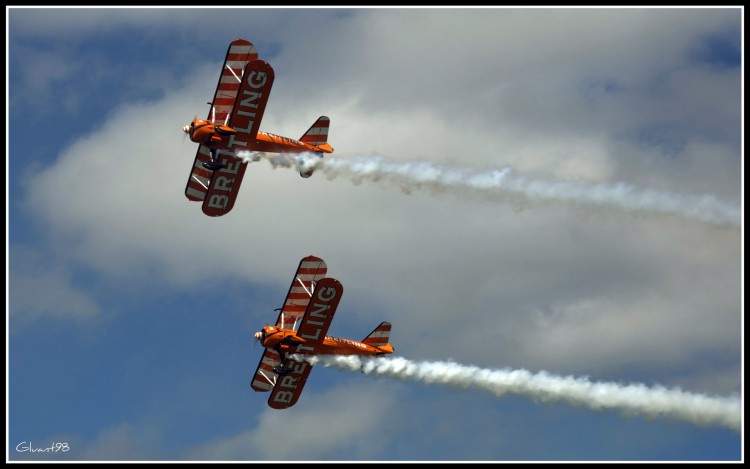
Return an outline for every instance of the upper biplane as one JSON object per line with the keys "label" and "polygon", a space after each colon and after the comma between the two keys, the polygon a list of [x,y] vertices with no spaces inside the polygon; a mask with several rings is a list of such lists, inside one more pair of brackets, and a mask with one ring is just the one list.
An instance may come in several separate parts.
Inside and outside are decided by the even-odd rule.
{"label": "upper biplane", "polygon": [[[268,63],[259,59],[255,46],[247,40],[237,38],[229,46],[215,93],[207,119],[196,119],[182,128],[192,141],[200,143],[185,190],[186,197],[192,201],[202,201],[202,211],[208,216],[221,216],[232,210],[248,161],[237,157],[237,153],[243,151],[256,153],[298,153],[309,152],[321,157],[326,153],[332,153],[333,149],[327,142],[330,119],[323,115],[297,140],[260,131],[259,127],[267,103],[274,77],[274,71]],[[301,177],[310,177],[314,170],[300,170]]]}
{"label": "upper biplane", "polygon": [[276,322],[274,326],[266,326],[254,336],[265,348],[251,383],[252,389],[259,392],[271,391],[268,401],[269,406],[276,409],[288,408],[296,403],[313,365],[305,361],[290,359],[289,354],[314,355],[355,355],[376,356],[393,353],[394,349],[389,342],[391,327],[390,322],[383,322],[361,341],[325,336],[343,293],[343,286],[335,279],[326,277],[327,267],[323,260],[314,256],[307,256],[301,260]]}

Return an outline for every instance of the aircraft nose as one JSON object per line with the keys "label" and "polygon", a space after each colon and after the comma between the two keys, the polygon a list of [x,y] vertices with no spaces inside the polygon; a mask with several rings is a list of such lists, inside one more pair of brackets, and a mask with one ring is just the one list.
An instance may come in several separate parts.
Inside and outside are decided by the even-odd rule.
{"label": "aircraft nose", "polygon": [[182,129],[185,133],[189,133],[189,125],[184,125]]}
{"label": "aircraft nose", "polygon": [[255,334],[255,338],[259,340],[261,339],[262,333],[260,332],[256,332]]}

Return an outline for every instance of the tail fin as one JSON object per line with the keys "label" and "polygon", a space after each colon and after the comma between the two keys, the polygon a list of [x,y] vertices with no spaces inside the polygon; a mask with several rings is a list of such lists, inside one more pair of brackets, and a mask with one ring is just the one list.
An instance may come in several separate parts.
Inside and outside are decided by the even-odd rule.
{"label": "tail fin", "polygon": [[333,149],[327,142],[329,126],[330,126],[330,119],[326,116],[320,116],[315,122],[303,135],[299,140],[304,143],[316,146],[325,153],[332,153]]}
{"label": "tail fin", "polygon": [[387,322],[383,322],[378,326],[362,341],[365,344],[378,348],[385,353],[392,353],[395,351],[389,342],[389,338],[391,330],[391,323]]}
{"label": "tail fin", "polygon": [[[301,142],[317,147],[316,153],[318,157],[322,157],[324,153],[333,153],[333,149],[331,145],[327,143],[328,132],[330,124],[330,119],[326,116],[320,116],[315,122],[303,135],[300,139]],[[300,176],[304,178],[310,177],[314,173],[314,168],[304,171],[300,171]]]}

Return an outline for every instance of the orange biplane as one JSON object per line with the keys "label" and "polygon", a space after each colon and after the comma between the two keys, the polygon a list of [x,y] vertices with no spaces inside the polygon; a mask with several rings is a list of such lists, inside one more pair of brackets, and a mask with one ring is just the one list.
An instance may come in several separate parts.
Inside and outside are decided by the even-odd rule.
{"label": "orange biplane", "polygon": [[[232,209],[248,163],[244,159],[237,157],[238,152],[261,153],[301,153],[308,152],[322,157],[324,153],[332,153],[333,149],[327,142],[330,119],[323,115],[297,140],[260,131],[259,126],[264,113],[274,78],[274,71],[268,63],[259,59],[255,45],[243,39],[238,39],[230,43],[219,80],[207,119],[196,119],[182,128],[194,143],[200,143],[185,191],[186,197],[192,201],[202,201],[202,211],[208,216],[222,216]],[[299,172],[302,177],[312,176],[313,169]]]}
{"label": "orange biplane", "polygon": [[313,365],[305,361],[297,361],[288,357],[289,354],[313,355],[355,355],[376,356],[393,353],[394,349],[389,342],[391,327],[390,322],[383,322],[361,342],[325,336],[343,293],[343,286],[335,279],[326,277],[327,267],[323,260],[314,256],[307,256],[301,260],[280,313],[274,326],[266,326],[254,336],[265,348],[251,384],[252,389],[259,392],[271,391],[268,401],[269,406],[276,409],[288,408],[296,403]]}

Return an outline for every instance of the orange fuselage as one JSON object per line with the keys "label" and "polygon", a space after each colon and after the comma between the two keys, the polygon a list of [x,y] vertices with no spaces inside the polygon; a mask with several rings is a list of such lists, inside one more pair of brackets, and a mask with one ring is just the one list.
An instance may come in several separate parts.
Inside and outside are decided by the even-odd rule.
{"label": "orange fuselage", "polygon": [[[259,131],[256,136],[255,140],[242,147],[244,150],[274,153],[292,153],[315,152],[332,153],[332,149],[328,145],[316,146],[293,139]],[[213,123],[205,120],[195,119],[186,130],[193,142],[205,145],[220,151],[231,146],[233,136],[238,132],[230,127]]]}
{"label": "orange fuselage", "polygon": [[293,353],[323,355],[360,355],[371,356],[382,355],[390,352],[353,340],[326,336],[322,342],[318,342],[315,346],[314,352],[310,352],[303,347],[298,350],[298,345],[310,342],[296,335],[295,331],[288,329],[284,329],[272,326],[265,326],[262,331],[256,333],[255,337],[259,339],[264,347],[283,352],[284,353]]}

